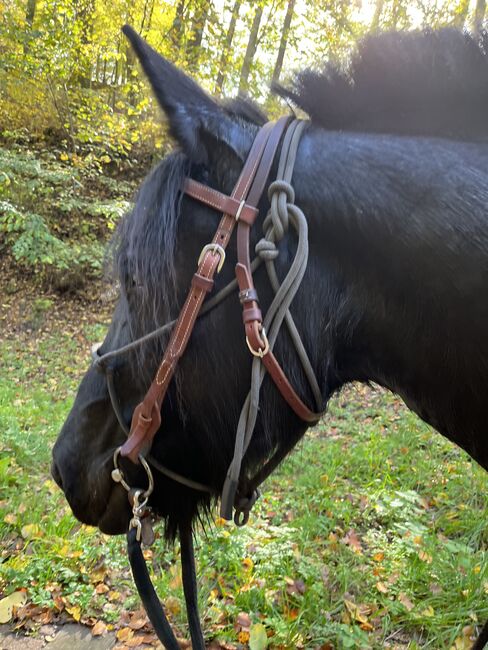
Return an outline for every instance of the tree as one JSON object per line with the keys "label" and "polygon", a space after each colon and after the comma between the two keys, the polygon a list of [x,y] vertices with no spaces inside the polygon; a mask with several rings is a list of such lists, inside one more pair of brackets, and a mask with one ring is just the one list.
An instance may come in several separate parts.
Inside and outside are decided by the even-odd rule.
{"label": "tree", "polygon": [[188,70],[193,72],[197,70],[200,56],[200,50],[202,43],[205,27],[211,7],[212,3],[207,1],[197,0],[193,15],[191,26],[191,35],[187,43],[186,52],[186,57],[188,65]]}
{"label": "tree", "polygon": [[27,54],[29,50],[29,39],[33,24],[35,15],[36,7],[36,0],[28,0],[27,3],[25,18],[26,26],[26,30],[27,34],[24,43],[24,54]]}
{"label": "tree", "polygon": [[260,24],[263,12],[263,8],[261,4],[259,4],[256,9],[250,32],[245,55],[240,74],[239,89],[239,93],[246,93],[249,86],[249,77],[253,59],[257,48],[257,42]]}
{"label": "tree", "polygon": [[376,0],[375,6],[375,10],[373,16],[370,27],[370,32],[374,32],[378,31],[380,22],[381,15],[384,3],[384,0]]}
{"label": "tree", "polygon": [[473,30],[476,35],[480,34],[482,28],[486,10],[486,0],[477,0],[476,4],[475,13],[474,19]]}
{"label": "tree", "polygon": [[215,93],[221,95],[223,87],[229,62],[229,56],[235,31],[241,5],[241,0],[236,0],[234,4],[225,41],[223,46],[217,78],[215,86]]}
{"label": "tree", "polygon": [[285,51],[287,46],[289,33],[295,5],[295,0],[288,0],[287,10],[285,15],[278,53],[273,72],[272,79],[273,83],[279,81],[280,76],[283,64]]}
{"label": "tree", "polygon": [[184,20],[186,8],[186,4],[185,0],[179,0],[177,6],[175,15],[170,31],[170,38],[172,42],[173,47],[179,52],[184,33]]}

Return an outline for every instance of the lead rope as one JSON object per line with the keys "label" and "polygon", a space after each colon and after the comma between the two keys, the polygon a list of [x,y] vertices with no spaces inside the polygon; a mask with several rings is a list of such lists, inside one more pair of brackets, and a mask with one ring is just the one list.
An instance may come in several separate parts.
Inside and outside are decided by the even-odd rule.
{"label": "lead rope", "polygon": [[[322,410],[322,396],[311,364],[289,310],[291,304],[303,279],[308,260],[308,227],[305,215],[294,203],[294,191],[290,183],[300,139],[306,123],[296,120],[289,127],[284,137],[276,180],[269,187],[268,194],[271,201],[271,207],[263,224],[264,236],[256,246],[256,253],[265,261],[268,274],[275,295],[264,320],[263,325],[268,335],[269,346],[272,351],[284,319],[310,385],[319,412]],[[236,525],[244,525],[248,521],[249,512],[259,495],[255,488],[250,495],[236,495],[239,483],[242,461],[251,441],[258,414],[260,390],[266,371],[259,357],[254,357],[251,372],[251,388],[247,396],[239,417],[233,458],[224,485],[221,503],[221,516],[227,519],[231,518],[233,505],[237,506],[234,518]],[[274,260],[277,256],[276,242],[282,239],[290,224],[295,228],[298,239],[297,249],[292,263],[282,283],[279,282],[274,265]]]}

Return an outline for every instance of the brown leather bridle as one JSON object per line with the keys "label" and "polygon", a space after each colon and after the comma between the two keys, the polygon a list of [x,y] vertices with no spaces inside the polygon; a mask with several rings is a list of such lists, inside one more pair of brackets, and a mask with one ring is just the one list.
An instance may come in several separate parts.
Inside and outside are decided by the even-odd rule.
{"label": "brown leather bridle", "polygon": [[192,279],[191,286],[174,328],[159,368],[143,400],[134,409],[128,440],[122,445],[121,456],[128,457],[133,463],[138,463],[139,454],[147,452],[151,446],[154,436],[161,426],[161,406],[177,365],[186,348],[205,297],[213,289],[215,273],[220,271],[225,259],[225,250],[237,224],[237,263],[235,271],[239,287],[239,296],[243,310],[243,320],[247,343],[252,354],[259,356],[283,397],[297,415],[303,420],[310,423],[317,422],[317,415],[308,408],[294,390],[273,353],[269,349],[266,334],[262,327],[262,316],[250,266],[249,243],[250,230],[258,214],[257,206],[265,186],[282,135],[291,119],[284,116],[275,123],[268,123],[258,132],[240,176],[230,196],[225,195],[192,179],[187,178],[182,189],[186,194],[223,214],[212,241],[203,248],[198,261],[198,267]]}

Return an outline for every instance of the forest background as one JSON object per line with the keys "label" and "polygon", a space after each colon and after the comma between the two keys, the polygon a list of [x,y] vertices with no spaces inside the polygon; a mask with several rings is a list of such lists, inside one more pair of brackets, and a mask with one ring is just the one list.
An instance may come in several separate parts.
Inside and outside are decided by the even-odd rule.
{"label": "forest background", "polygon": [[[107,537],[75,520],[61,492],[49,477],[50,449],[67,414],[93,344],[104,337],[116,297],[113,285],[103,280],[106,245],[147,171],[171,149],[161,114],[120,28],[129,22],[153,46],[219,98],[248,94],[272,117],[288,110],[269,90],[272,80],[286,82],[296,70],[334,59],[345,60],[359,38],[381,30],[450,26],[478,33],[485,23],[485,0],[430,1],[244,0],[0,0],[0,647],[13,628],[52,641],[54,627],[76,620],[97,637],[110,635],[118,649],[158,646],[132,585],[124,554],[124,539]],[[463,452],[421,423],[398,399],[380,390],[358,385],[332,401],[327,416],[273,476],[245,529],[233,529],[217,519],[208,536],[197,539],[201,612],[206,636],[213,649],[379,648],[447,648],[468,650],[479,626],[488,618],[488,495],[485,473]],[[166,549],[161,538],[148,553],[158,588],[183,645],[187,636],[177,550]]]}
{"label": "forest background", "polygon": [[[441,2],[394,0],[359,1],[257,0],[250,2],[239,0],[176,0],[172,1],[140,0],[3,0],[0,6],[0,249],[14,260],[14,265],[59,289],[76,289],[100,273],[103,245],[132,196],[133,189],[158,157],[162,157],[169,146],[160,115],[120,26],[128,22],[161,53],[196,78],[212,95],[229,97],[245,93],[260,102],[271,116],[284,110],[270,93],[270,81],[285,80],[297,69],[342,57],[366,33],[381,30],[452,26],[480,31],[485,15],[485,0]],[[130,185],[116,187],[111,179],[129,181]]]}

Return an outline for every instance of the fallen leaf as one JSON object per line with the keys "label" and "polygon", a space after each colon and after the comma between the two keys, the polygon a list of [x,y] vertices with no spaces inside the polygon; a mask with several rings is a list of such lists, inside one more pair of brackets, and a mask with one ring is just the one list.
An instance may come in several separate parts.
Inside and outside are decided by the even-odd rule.
{"label": "fallen leaf", "polygon": [[164,600],[165,607],[171,614],[175,616],[178,615],[181,610],[181,604],[179,599],[173,596],[169,596]]}
{"label": "fallen leaf", "polygon": [[71,607],[66,607],[66,611],[72,616],[75,621],[79,622],[81,617],[81,610],[80,606],[73,606]]}
{"label": "fallen leaf", "polygon": [[0,600],[0,623],[2,624],[6,623],[10,621],[12,617],[14,607],[18,608],[24,605],[27,600],[27,596],[25,591],[20,590],[14,592]]}
{"label": "fallen leaf", "polygon": [[418,555],[419,559],[427,563],[428,564],[432,563],[432,556],[430,555],[426,552],[422,550],[419,550]]}
{"label": "fallen leaf", "polygon": [[347,545],[355,552],[362,555],[363,550],[361,542],[356,532],[351,528],[346,534],[342,540],[343,543]]}
{"label": "fallen leaf", "polygon": [[134,630],[138,630],[145,626],[148,621],[147,617],[145,616],[139,616],[132,618],[128,624],[130,628]]}
{"label": "fallen leaf", "polygon": [[376,587],[379,592],[384,594],[388,593],[388,588],[383,582],[379,581],[376,583]]}
{"label": "fallen leaf", "polygon": [[107,628],[106,624],[102,621],[97,621],[97,623],[92,627],[91,632],[93,636],[100,636],[104,634],[107,630]]}
{"label": "fallen leaf", "polygon": [[431,606],[429,606],[423,610],[420,614],[425,617],[433,617],[435,613],[434,608]]}
{"label": "fallen leaf", "polygon": [[4,518],[4,522],[10,525],[15,525],[17,522],[17,517],[16,515],[12,513],[7,513]]}
{"label": "fallen leaf", "polygon": [[249,614],[245,613],[246,612],[242,612],[238,614],[236,622],[241,628],[250,628],[251,624],[251,620]]}
{"label": "fallen leaf", "polygon": [[266,629],[263,624],[257,623],[252,626],[250,630],[249,645],[250,650],[265,650],[268,646],[268,639]]}
{"label": "fallen leaf", "polygon": [[131,639],[134,635],[134,634],[133,630],[128,627],[126,627],[119,629],[116,633],[116,638],[120,641],[124,643],[126,643],[128,639]]}
{"label": "fallen leaf", "polygon": [[403,592],[399,594],[397,598],[400,603],[408,610],[406,611],[411,611],[414,607],[414,605],[404,592],[403,594]]}

